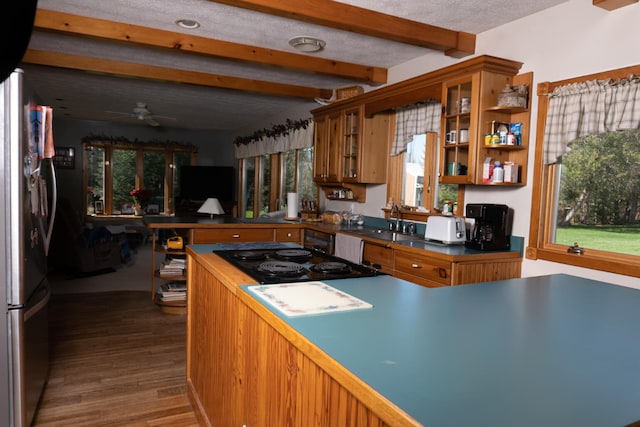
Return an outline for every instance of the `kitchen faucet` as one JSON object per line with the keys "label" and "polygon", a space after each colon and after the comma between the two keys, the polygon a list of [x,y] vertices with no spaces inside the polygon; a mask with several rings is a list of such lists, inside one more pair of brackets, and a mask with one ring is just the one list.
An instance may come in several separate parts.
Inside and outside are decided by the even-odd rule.
{"label": "kitchen faucet", "polygon": [[400,228],[400,222],[401,224],[400,217],[400,211],[399,206],[398,204],[394,204],[393,203],[390,214],[392,218],[393,216],[394,209],[396,213],[396,218],[394,227],[394,231],[401,231]]}

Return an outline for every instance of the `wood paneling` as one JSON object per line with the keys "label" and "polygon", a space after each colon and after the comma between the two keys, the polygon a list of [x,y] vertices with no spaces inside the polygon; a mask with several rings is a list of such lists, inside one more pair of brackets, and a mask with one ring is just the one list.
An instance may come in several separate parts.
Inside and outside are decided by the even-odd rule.
{"label": "wood paneling", "polygon": [[[417,425],[405,416],[391,410],[388,403],[330,359],[297,333],[291,332],[286,324],[253,299],[240,298],[231,290],[232,284],[224,279],[215,277],[213,273],[219,264],[207,260],[202,264],[189,259],[188,365],[187,373],[191,397],[206,425],[267,427],[276,426],[362,426],[383,427],[389,425]],[[371,402],[380,403],[365,405],[351,390],[358,390]],[[316,362],[320,359],[325,360],[326,368]],[[220,278],[227,276],[222,270]],[[369,392],[362,392],[364,386]],[[383,417],[390,421],[386,424]]]}

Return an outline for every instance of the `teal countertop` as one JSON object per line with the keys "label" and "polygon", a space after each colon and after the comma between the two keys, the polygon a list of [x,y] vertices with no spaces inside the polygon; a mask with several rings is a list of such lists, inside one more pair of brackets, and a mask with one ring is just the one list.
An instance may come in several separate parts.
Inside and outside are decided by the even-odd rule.
{"label": "teal countertop", "polygon": [[[450,426],[536,426],[624,426],[640,419],[640,290],[560,274],[556,275],[441,288],[427,288],[388,276],[358,279],[332,280],[327,284],[372,304],[372,309],[289,318],[266,304],[264,305],[337,361],[424,425],[431,427]],[[262,303],[243,286],[243,290]]]}

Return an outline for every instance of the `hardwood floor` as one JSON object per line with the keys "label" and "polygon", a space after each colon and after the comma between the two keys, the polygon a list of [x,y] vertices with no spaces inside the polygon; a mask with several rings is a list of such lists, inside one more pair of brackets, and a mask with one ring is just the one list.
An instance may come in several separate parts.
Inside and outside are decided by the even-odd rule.
{"label": "hardwood floor", "polygon": [[185,355],[186,316],[164,314],[150,301],[149,292],[131,291],[115,291],[98,293],[53,295],[50,308],[51,328],[51,369],[49,382],[44,392],[34,425],[38,427],[55,426],[172,426],[199,426],[186,394],[185,379]]}

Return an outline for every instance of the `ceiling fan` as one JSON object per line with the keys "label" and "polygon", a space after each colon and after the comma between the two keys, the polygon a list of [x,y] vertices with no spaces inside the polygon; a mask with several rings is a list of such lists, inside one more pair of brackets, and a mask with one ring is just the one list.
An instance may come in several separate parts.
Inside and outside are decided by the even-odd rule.
{"label": "ceiling fan", "polygon": [[129,119],[137,119],[135,120],[143,121],[147,124],[156,127],[161,125],[156,119],[162,119],[175,120],[175,118],[166,116],[155,115],[147,108],[147,104],[143,102],[137,102],[136,104],[130,113],[126,112],[107,111],[107,113],[118,115],[114,119],[122,118]]}

